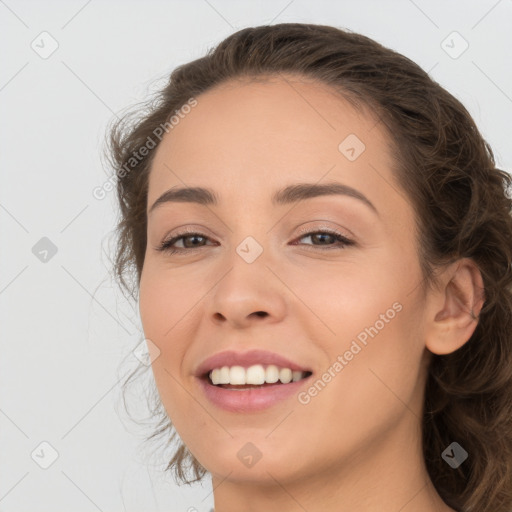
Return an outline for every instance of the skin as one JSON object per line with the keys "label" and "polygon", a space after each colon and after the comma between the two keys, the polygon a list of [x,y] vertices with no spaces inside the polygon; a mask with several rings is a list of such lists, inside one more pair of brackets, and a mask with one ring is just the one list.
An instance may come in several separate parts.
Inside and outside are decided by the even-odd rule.
{"label": "skin", "polygon": [[[175,428],[191,452],[212,475],[216,512],[249,511],[399,511],[404,512],[451,511],[434,489],[426,470],[421,449],[421,418],[426,372],[431,353],[450,353],[463,345],[474,331],[482,301],[478,291],[482,286],[481,275],[473,261],[464,259],[439,270],[439,288],[424,291],[418,257],[413,206],[393,176],[393,151],[382,125],[368,109],[357,110],[325,86],[304,78],[283,76],[256,82],[245,80],[226,83],[197,97],[198,104],[165,136],[156,151],[149,179],[148,208],[168,189],[178,186],[202,186],[214,189],[220,200],[215,207],[186,202],[163,203],[148,214],[148,243],[140,285],[140,312],[145,335],[161,350],[152,366],[161,400]],[[318,378],[346,352],[359,333],[376,322],[396,302],[403,307],[308,404],[301,404],[295,396],[267,410],[243,414],[221,410],[206,399],[193,372],[199,363],[222,350],[268,349],[310,367]],[[297,182],[337,182],[355,188],[373,203],[378,214],[357,198],[342,195],[322,196],[287,205],[272,206],[270,199],[275,190]],[[186,227],[207,237],[187,253],[167,254],[156,250],[161,242]],[[250,265],[236,253],[237,246],[250,235],[264,248],[262,254]],[[350,134],[356,134],[367,148],[352,162],[337,147]],[[263,455],[255,465],[247,468],[236,455],[250,441]],[[299,227],[314,233],[333,228],[355,242],[344,247],[333,238],[300,234]],[[190,237],[175,244],[178,248],[193,247]]]}

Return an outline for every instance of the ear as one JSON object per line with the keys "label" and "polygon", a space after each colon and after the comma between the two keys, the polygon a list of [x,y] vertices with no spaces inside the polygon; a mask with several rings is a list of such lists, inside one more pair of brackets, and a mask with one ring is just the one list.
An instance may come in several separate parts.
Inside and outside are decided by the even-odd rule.
{"label": "ear", "polygon": [[467,342],[472,335],[478,323],[478,318],[485,299],[483,280],[479,269],[475,262],[468,258],[463,258],[450,265],[439,278],[440,287],[433,291],[427,304],[426,332],[425,345],[432,353],[440,355],[447,354],[455,351]]}

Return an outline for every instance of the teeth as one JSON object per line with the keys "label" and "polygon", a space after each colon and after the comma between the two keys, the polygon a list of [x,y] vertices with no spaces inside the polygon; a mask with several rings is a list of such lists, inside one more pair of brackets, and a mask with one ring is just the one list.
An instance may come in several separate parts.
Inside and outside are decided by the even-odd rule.
{"label": "teeth", "polygon": [[280,374],[279,369],[277,366],[273,365],[269,365],[266,369],[265,374],[265,381],[268,383],[275,383],[279,380]]}
{"label": "teeth", "polygon": [[303,372],[299,371],[293,371],[292,374],[292,381],[295,382],[302,379],[303,375]]}
{"label": "teeth", "polygon": [[282,368],[279,373],[279,377],[281,382],[284,384],[286,384],[292,381],[292,370],[291,370],[287,368]]}
{"label": "teeth", "polygon": [[265,368],[263,365],[258,364],[249,367],[247,369],[241,366],[223,367],[213,369],[209,374],[211,381],[214,385],[228,384],[233,385],[261,385],[265,383],[273,384],[279,381],[284,384],[301,380],[306,374],[306,372],[298,371],[293,371],[288,368],[279,368],[274,365],[270,365]]}
{"label": "teeth", "polygon": [[219,371],[219,384],[229,384],[230,378],[230,374],[229,367],[227,366],[223,366]]}
{"label": "teeth", "polygon": [[266,377],[266,372],[262,365],[254,365],[245,370],[245,383],[247,384],[260,385],[265,383]]}
{"label": "teeth", "polygon": [[230,383],[234,385],[241,385],[246,384],[246,373],[244,368],[240,366],[232,366],[229,371]]}

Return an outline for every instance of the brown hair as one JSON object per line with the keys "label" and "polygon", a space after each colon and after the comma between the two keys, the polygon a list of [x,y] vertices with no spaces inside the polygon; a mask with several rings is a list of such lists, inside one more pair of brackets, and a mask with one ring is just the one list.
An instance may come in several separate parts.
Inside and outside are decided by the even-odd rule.
{"label": "brown hair", "polygon": [[[436,285],[435,267],[465,257],[472,258],[481,271],[485,289],[485,300],[475,332],[467,343],[449,355],[434,355],[429,366],[422,423],[424,456],[429,474],[439,494],[447,504],[458,511],[509,512],[512,508],[512,303],[511,291],[512,225],[509,173],[496,168],[492,149],[483,138],[465,107],[412,61],[364,36],[329,26],[291,23],[242,29],[231,35],[203,57],[180,66],[173,71],[168,82],[142,115],[126,117],[114,123],[110,131],[109,152],[113,167],[119,171],[159,127],[188,100],[227,80],[273,76],[289,73],[313,79],[330,86],[356,106],[369,106],[376,112],[385,126],[396,152],[396,178],[414,206],[418,231],[419,256],[426,286]],[[146,251],[146,213],[148,182],[153,150],[124,173],[117,173],[117,194],[120,207],[115,268],[120,285],[135,298]],[[168,466],[181,481],[188,483],[202,479],[206,471],[184,445],[180,444]],[[452,469],[440,456],[453,441],[457,441],[470,455],[457,469]],[[164,434],[171,443],[176,433],[161,406],[153,411],[161,415],[158,428],[150,437]],[[186,468],[193,470],[194,480],[186,480]]]}

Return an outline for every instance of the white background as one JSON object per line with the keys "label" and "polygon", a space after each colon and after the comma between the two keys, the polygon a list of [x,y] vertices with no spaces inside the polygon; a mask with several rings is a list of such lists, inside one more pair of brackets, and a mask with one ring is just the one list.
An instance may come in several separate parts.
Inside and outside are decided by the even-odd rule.
{"label": "white background", "polygon": [[[142,338],[136,312],[117,291],[111,279],[108,238],[115,221],[115,199],[113,191],[103,200],[94,199],[92,190],[106,181],[108,169],[100,156],[106,125],[120,110],[145,99],[149,91],[177,65],[198,57],[234,31],[247,26],[285,22],[327,23],[362,33],[412,58],[466,105],[497,155],[498,165],[510,171],[512,162],[511,126],[512,110],[512,0],[447,1],[405,0],[299,1],[281,0],[245,2],[224,0],[178,1],[75,1],[47,2],[0,0],[0,40],[3,52],[0,79],[1,126],[0,253],[1,356],[0,365],[0,511],[166,511],[209,510],[213,503],[209,478],[203,486],[177,488],[161,471],[161,463],[147,461],[148,448],[139,446],[143,435],[150,432],[131,423],[120,406],[120,379],[135,359],[129,354]],[[441,43],[456,30],[470,45],[456,60],[447,54]],[[31,250],[42,237],[50,238],[58,252],[44,263]],[[43,30],[58,42],[58,49],[45,60],[30,47],[32,42],[49,49],[49,40],[40,43]],[[60,455],[48,469],[42,469],[30,455],[37,448],[40,462],[51,455],[51,449],[38,446],[46,440]],[[459,51],[463,40],[451,37],[445,42]]]}

